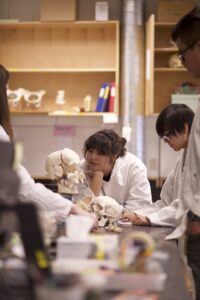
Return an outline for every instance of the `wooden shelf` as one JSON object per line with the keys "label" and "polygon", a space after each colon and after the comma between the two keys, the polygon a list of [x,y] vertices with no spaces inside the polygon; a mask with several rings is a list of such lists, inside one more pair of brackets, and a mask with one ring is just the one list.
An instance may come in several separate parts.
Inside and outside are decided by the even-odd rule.
{"label": "wooden shelf", "polygon": [[58,90],[64,90],[66,97],[66,104],[63,111],[72,111],[74,107],[83,107],[83,100],[88,93],[92,98],[92,112],[95,108],[102,83],[107,82],[115,82],[116,90],[114,113],[119,115],[119,30],[120,26],[118,21],[97,22],[98,21],[78,21],[75,22],[0,22],[0,38],[1,42],[0,53],[0,57],[1,63],[11,72],[10,87],[11,90],[22,88],[32,91],[45,90],[46,92],[43,98],[41,109],[27,110],[24,100],[20,100],[20,109],[15,110],[11,109],[12,113],[19,115],[32,114],[47,114],[56,111],[55,101]]}
{"label": "wooden shelf", "polygon": [[155,53],[166,53],[164,52],[169,53],[176,53],[178,51],[177,48],[171,48],[165,47],[167,48],[156,48],[154,49]]}
{"label": "wooden shelf", "polygon": [[9,69],[9,72],[12,73],[49,73],[84,73],[92,72],[96,73],[101,72],[105,73],[106,72],[116,72],[116,69],[114,68],[90,68],[92,69],[86,68],[63,68],[56,69],[56,68],[54,69]]}
{"label": "wooden shelf", "polygon": [[93,112],[72,112],[59,110],[57,111],[51,111],[42,110],[38,109],[38,110],[29,109],[17,110],[11,109],[11,113],[15,115],[21,115],[26,114],[24,115],[31,114],[29,115],[40,114],[45,114],[51,116],[70,116],[75,117],[73,116],[84,117],[101,117],[105,114],[110,114],[107,112],[103,113]]}
{"label": "wooden shelf", "polygon": [[155,22],[155,29],[164,28],[173,28],[171,27],[175,26],[176,23],[170,22]]}
{"label": "wooden shelf", "polygon": [[77,112],[61,111],[53,111],[47,114],[50,116],[70,116],[74,117],[72,116],[87,117],[101,117],[105,114],[110,114],[107,112],[103,113],[95,112]]}
{"label": "wooden shelf", "polygon": [[20,110],[12,110],[11,108],[11,111],[12,115],[16,116],[39,115],[46,115],[50,117],[78,117],[85,118],[83,117],[89,118],[93,117],[97,118],[102,118],[103,122],[109,124],[118,123],[118,116],[116,113],[104,112],[73,112],[61,110],[59,111],[53,111],[39,110],[41,109],[35,110],[26,109]]}
{"label": "wooden shelf", "polygon": [[175,72],[188,72],[186,68],[171,68],[167,67],[169,68],[154,68],[154,71],[157,72],[167,72],[165,73],[170,72],[168,73]]}
{"label": "wooden shelf", "polygon": [[37,114],[41,115],[44,114],[48,115],[49,113],[49,111],[42,109],[22,109],[24,110],[20,109],[14,109],[10,108],[10,110],[11,114],[16,115],[28,115],[26,114],[33,115]]}
{"label": "wooden shelf", "polygon": [[119,22],[117,21],[70,21],[64,22],[60,21],[56,22],[47,21],[41,22],[33,22],[9,21],[0,20],[0,28],[10,28],[14,29],[23,28],[27,29],[30,28],[54,28],[52,29],[59,28],[87,28],[91,27],[94,29],[99,28],[103,28],[104,30],[106,25],[106,28],[111,28],[116,26]]}

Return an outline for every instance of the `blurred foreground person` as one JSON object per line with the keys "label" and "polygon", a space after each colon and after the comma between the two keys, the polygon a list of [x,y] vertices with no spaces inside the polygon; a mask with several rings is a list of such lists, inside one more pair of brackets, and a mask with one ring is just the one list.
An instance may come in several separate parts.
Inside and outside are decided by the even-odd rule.
{"label": "blurred foreground person", "polygon": [[[91,215],[80,208],[67,199],[64,198],[60,195],[51,191],[41,184],[34,181],[29,174],[25,168],[21,164],[17,168],[17,174],[20,179],[20,188],[18,196],[20,201],[30,201],[34,203],[40,210],[49,211],[54,211],[57,216],[62,217],[66,217],[69,213],[76,214],[85,215],[90,217]],[[10,118],[9,108],[8,103],[6,89],[8,85],[9,78],[9,74],[7,70],[0,64],[0,141],[13,141],[13,133]]]}

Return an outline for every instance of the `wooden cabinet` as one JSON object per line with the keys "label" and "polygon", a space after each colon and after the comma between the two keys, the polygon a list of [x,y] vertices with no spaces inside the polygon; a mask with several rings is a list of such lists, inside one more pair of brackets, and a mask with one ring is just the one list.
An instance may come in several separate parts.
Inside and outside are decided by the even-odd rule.
{"label": "wooden cabinet", "polygon": [[189,72],[185,68],[181,67],[176,68],[174,67],[169,67],[169,60],[172,55],[177,53],[177,49],[171,41],[171,32],[175,24],[171,23],[155,23],[155,16],[151,15],[147,23],[146,28],[146,88],[145,107],[145,111],[146,115],[150,115],[159,113],[163,108],[171,103],[171,94],[175,93],[176,89],[180,86],[185,82],[190,82],[198,85],[198,80],[195,80]]}
{"label": "wooden cabinet", "polygon": [[[119,112],[119,21],[99,22],[91,21],[89,22],[30,22],[0,23],[0,61],[11,72],[10,87],[11,90],[22,88],[32,91],[46,90],[46,94],[43,97],[41,107],[37,108],[33,107],[28,107],[26,101],[22,98],[16,108],[11,106],[11,112],[21,114],[36,113],[76,115],[98,115],[101,113],[94,113],[100,88],[103,82],[116,82],[116,88],[114,112],[117,116]],[[89,94],[92,98],[92,112],[88,113],[77,113],[77,108],[83,107],[83,98]],[[62,106],[58,106],[55,101],[58,90],[64,90],[66,103]]]}

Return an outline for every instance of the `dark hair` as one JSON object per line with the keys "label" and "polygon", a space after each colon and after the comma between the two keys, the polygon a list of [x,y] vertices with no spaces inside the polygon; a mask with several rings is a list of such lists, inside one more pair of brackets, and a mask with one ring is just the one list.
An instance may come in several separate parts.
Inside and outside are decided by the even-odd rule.
{"label": "dark hair", "polygon": [[84,142],[84,146],[83,151],[85,156],[87,151],[91,149],[93,149],[97,151],[101,154],[103,155],[107,155],[111,158],[116,157],[121,157],[125,155],[126,151],[125,145],[126,143],[126,139],[122,137],[121,137],[114,131],[109,129],[106,129],[98,131],[92,135]]}
{"label": "dark hair", "polygon": [[6,86],[8,83],[9,77],[9,73],[5,68],[5,67],[0,64],[0,124],[4,129],[9,136],[12,141],[13,137],[13,133],[10,118],[9,108],[8,101],[7,97]]}
{"label": "dark hair", "polygon": [[179,22],[177,23],[172,31],[171,37],[173,41],[175,41],[179,38],[185,45],[189,45],[194,42],[197,42],[200,38],[200,7],[196,6],[198,7],[193,8],[191,11],[181,18]]}
{"label": "dark hair", "polygon": [[161,137],[163,137],[167,132],[167,134],[176,135],[176,133],[182,133],[185,129],[185,124],[188,124],[189,130],[190,131],[192,124],[194,116],[194,114],[193,110],[188,107],[187,105],[183,104],[171,104],[162,110],[157,119],[156,124],[156,128],[157,134]]}

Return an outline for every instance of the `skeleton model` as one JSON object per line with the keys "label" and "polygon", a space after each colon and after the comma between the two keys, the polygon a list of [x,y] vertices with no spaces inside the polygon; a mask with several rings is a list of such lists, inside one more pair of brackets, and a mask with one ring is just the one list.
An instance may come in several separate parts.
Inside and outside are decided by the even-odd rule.
{"label": "skeleton model", "polygon": [[15,90],[12,90],[8,88],[7,91],[7,95],[9,104],[15,108],[17,107],[23,95],[24,91],[24,89],[23,88],[19,88]]}
{"label": "skeleton model", "polygon": [[42,98],[46,92],[47,91],[42,90],[38,91],[31,91],[21,88],[19,88],[15,90],[8,89],[7,91],[8,101],[15,109],[17,107],[22,97],[23,97],[27,104],[27,106],[32,106],[36,108],[40,108],[42,102]]}
{"label": "skeleton model", "polygon": [[46,92],[46,91],[43,90],[35,91],[24,90],[24,99],[26,102],[28,107],[31,106],[35,107],[36,108],[40,108],[42,102],[42,98]]}
{"label": "skeleton model", "polygon": [[172,54],[171,56],[170,54],[168,65],[170,66],[168,67],[175,68],[183,68],[183,66],[180,60],[177,55],[178,54]]}
{"label": "skeleton model", "polygon": [[117,201],[110,197],[106,196],[100,196],[96,197],[88,196],[78,201],[77,204],[82,208],[88,211],[88,212],[92,212],[96,214],[99,220],[99,227],[103,227],[107,224],[108,224],[105,228],[106,230],[114,232],[121,232],[121,228],[118,227],[116,223],[120,218],[123,210],[123,206],[118,203]]}
{"label": "skeleton model", "polygon": [[64,148],[63,150],[54,152],[48,155],[46,162],[45,168],[48,173],[48,174],[52,180],[56,180],[58,188],[58,192],[64,194],[77,194],[78,190],[77,186],[79,183],[83,183],[83,181],[85,177],[83,170],[79,167],[79,162],[80,160],[78,154],[76,153],[72,150],[68,148]]}

